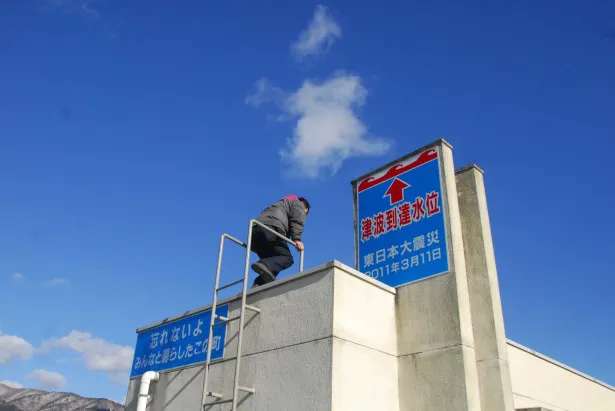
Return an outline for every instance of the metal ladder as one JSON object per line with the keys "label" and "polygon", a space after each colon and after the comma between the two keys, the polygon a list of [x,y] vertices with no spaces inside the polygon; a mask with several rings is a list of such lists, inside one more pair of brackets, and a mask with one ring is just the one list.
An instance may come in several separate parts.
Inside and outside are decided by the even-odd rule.
{"label": "metal ladder", "polygon": [[[222,234],[220,241],[211,313],[208,338],[212,340],[213,334],[213,327],[229,323],[232,321],[239,320],[239,326],[235,370],[233,390],[233,394],[231,398],[225,399],[221,393],[208,391],[209,368],[211,364],[211,341],[207,344],[207,354],[205,366],[205,374],[201,404],[201,410],[207,405],[214,405],[228,402],[232,402],[232,411],[236,411],[238,403],[238,392],[240,391],[252,394],[256,392],[254,388],[239,385],[239,380],[243,333],[246,309],[250,310],[258,314],[262,311],[259,308],[246,304],[246,299],[248,284],[248,278],[250,262],[250,256],[252,241],[252,232],[255,224],[269,231],[290,244],[295,245],[294,241],[280,234],[268,227],[253,219],[249,223],[248,239],[247,244],[233,237],[226,233]],[[219,286],[220,275],[224,243],[225,238],[245,248],[246,252],[244,272],[243,278],[221,286]],[[218,292],[241,283],[242,283],[242,293],[240,311],[239,316],[231,317],[225,317],[216,314]],[[300,251],[300,265],[299,270],[303,272],[304,258],[304,251]],[[205,403],[206,396],[215,398],[220,401]],[[215,320],[221,320],[216,323]]]}

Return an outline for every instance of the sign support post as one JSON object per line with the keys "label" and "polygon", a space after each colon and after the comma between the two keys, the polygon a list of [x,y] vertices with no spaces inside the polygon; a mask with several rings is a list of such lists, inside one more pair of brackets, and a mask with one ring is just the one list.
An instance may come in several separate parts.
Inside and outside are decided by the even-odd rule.
{"label": "sign support post", "polygon": [[456,171],[456,180],[463,233],[464,247],[474,334],[475,349],[482,406],[484,410],[514,411],[514,406],[503,315],[501,303],[496,265],[483,176],[483,171],[474,165]]}
{"label": "sign support post", "polygon": [[477,411],[481,409],[461,223],[456,187],[452,148],[445,140],[438,140],[414,152],[353,181],[355,220],[355,263],[358,270],[397,289],[397,300],[400,409],[420,410]]}

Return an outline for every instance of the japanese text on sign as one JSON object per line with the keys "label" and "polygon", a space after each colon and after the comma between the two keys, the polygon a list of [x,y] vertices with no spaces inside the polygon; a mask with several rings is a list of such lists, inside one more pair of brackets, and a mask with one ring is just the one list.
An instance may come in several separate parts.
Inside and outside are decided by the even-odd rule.
{"label": "japanese text on sign", "polygon": [[[162,325],[139,334],[136,346],[131,373],[131,377],[141,375],[147,371],[160,371],[206,361],[208,346],[211,343],[211,360],[223,357],[227,323],[214,326],[211,339],[208,334],[211,317],[211,309],[167,324]],[[228,305],[217,307],[217,315],[228,316]]]}
{"label": "japanese text on sign", "polygon": [[440,208],[438,203],[439,193],[432,191],[424,197],[417,197],[413,203],[407,202],[389,209],[384,212],[380,212],[373,216],[369,216],[361,220],[361,241],[364,242],[373,237],[377,238],[381,235],[416,222],[420,221],[424,218],[428,218],[440,212]]}
{"label": "japanese text on sign", "polygon": [[438,150],[432,149],[423,152],[412,158],[401,161],[378,174],[374,174],[358,182],[355,191],[355,200],[357,248],[357,264],[362,272],[391,286],[399,286],[418,279],[448,271],[448,260],[444,210],[440,170],[440,158]]}

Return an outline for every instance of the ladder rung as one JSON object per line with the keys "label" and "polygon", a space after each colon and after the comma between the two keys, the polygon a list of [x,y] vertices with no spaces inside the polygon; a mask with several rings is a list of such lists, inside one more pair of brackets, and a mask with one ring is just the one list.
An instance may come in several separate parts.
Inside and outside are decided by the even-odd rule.
{"label": "ladder rung", "polygon": [[216,289],[216,291],[220,291],[222,290],[230,287],[243,282],[244,280],[245,279],[241,279],[224,285]]}
{"label": "ladder rung", "polygon": [[[220,320],[222,321],[216,322],[215,321],[214,326],[228,323],[232,321],[237,320],[241,317],[239,316],[231,317],[227,317],[219,315],[215,315],[215,319]],[[249,305],[246,304],[245,308],[258,313],[262,312],[261,311],[261,309],[257,307]]]}
{"label": "ladder rung", "polygon": [[[215,318],[222,321],[216,322],[215,321],[214,326],[219,325],[225,324],[236,320],[240,319],[240,316],[229,317],[225,317],[220,315],[216,315]],[[259,313],[262,311],[259,308],[247,305],[246,304],[246,308],[256,312]]]}
{"label": "ladder rung", "polygon": [[[220,362],[233,360],[237,359],[237,356],[230,356],[228,357],[213,359],[209,362],[209,365],[215,364]],[[207,366],[207,363],[206,364]]]}
{"label": "ladder rung", "polygon": [[246,304],[245,308],[255,312],[260,313],[261,311],[261,309],[257,307],[249,305]]}
{"label": "ladder rung", "polygon": [[[221,236],[217,269],[213,295],[213,303],[211,309],[212,320],[210,323],[210,333],[212,333],[214,327],[221,324],[226,324],[239,319],[240,323],[244,323],[245,311],[249,310],[260,315],[262,309],[246,304],[247,280],[247,272],[244,278],[219,286],[223,246],[225,238],[229,239],[238,244],[249,249],[248,245],[232,237],[225,233]],[[223,290],[239,284],[242,284],[243,299],[239,315],[232,316],[228,315],[217,315],[217,303],[218,293]],[[202,404],[203,409],[207,406],[229,402],[233,402],[233,410],[237,405],[237,392],[240,391],[251,394],[256,394],[256,389],[239,385],[236,379],[233,391],[231,398],[224,398],[222,393],[210,391],[207,389],[210,365],[218,361],[212,361],[209,355],[211,350],[211,345],[209,345],[205,365],[205,373],[203,385],[203,390],[207,397],[212,397],[216,399],[214,402]],[[228,358],[218,359],[219,361],[233,359],[237,360],[236,367],[236,378],[238,377],[239,363],[241,356],[242,330],[239,331],[238,338],[238,346],[237,355],[232,358]],[[251,220],[250,227],[252,227],[255,220]],[[244,324],[239,324],[243,328]],[[290,240],[284,237],[288,242]],[[301,263],[303,264],[303,255]]]}
{"label": "ladder rung", "polygon": [[237,316],[233,317],[226,317],[218,315],[214,316],[221,321],[214,323],[214,326],[228,323],[232,321],[237,320],[241,317]]}
{"label": "ladder rung", "polygon": [[[222,401],[216,401],[215,404],[218,404],[226,402],[230,402],[234,399],[231,398],[233,397],[226,399],[223,400],[223,395],[219,393],[212,392],[208,392],[207,394],[208,396],[216,398]],[[254,388],[239,386],[237,387],[239,391],[247,392],[252,394],[256,394],[256,390]]]}
{"label": "ladder rung", "polygon": [[208,407],[209,407],[208,410],[211,409],[211,406],[216,405],[224,404],[225,403],[229,403],[233,401],[232,396],[231,398],[223,399],[219,399],[209,403],[203,404],[203,408]]}

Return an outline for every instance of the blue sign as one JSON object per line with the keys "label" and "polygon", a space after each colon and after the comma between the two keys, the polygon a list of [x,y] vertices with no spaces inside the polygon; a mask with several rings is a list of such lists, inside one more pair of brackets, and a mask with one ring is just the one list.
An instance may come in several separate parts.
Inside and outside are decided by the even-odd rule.
{"label": "blue sign", "polygon": [[[174,368],[181,367],[206,361],[208,345],[210,341],[208,334],[211,318],[211,309],[146,330],[138,335],[131,373],[131,377],[142,375],[147,371],[161,371]],[[212,360],[222,358],[224,354],[224,347],[226,336],[227,323],[213,326],[213,332],[211,356]],[[228,317],[229,305],[217,306],[216,311],[218,315]],[[222,322],[218,318],[215,323]]]}
{"label": "blue sign", "polygon": [[355,195],[355,226],[358,270],[388,285],[395,287],[420,279],[448,271],[449,267],[444,207],[442,196],[441,157],[438,149],[434,148],[397,163],[379,172],[357,181],[354,189]]}

